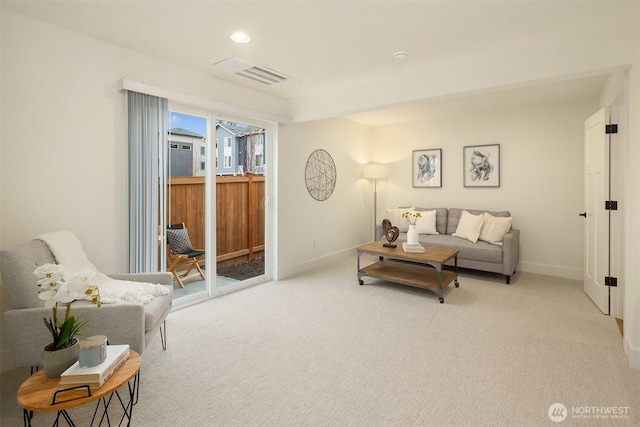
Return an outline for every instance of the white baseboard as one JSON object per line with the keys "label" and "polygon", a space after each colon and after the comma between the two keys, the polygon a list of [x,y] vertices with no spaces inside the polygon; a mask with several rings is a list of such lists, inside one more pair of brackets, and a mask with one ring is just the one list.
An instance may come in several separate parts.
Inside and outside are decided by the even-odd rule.
{"label": "white baseboard", "polygon": [[528,262],[520,262],[518,268],[519,271],[538,274],[570,279],[579,280],[583,280],[583,270],[579,269],[543,264]]}
{"label": "white baseboard", "polygon": [[624,343],[624,351],[627,357],[629,364],[632,369],[640,370],[640,349],[634,348],[630,345],[627,338],[625,336]]}
{"label": "white baseboard", "polygon": [[[329,264],[341,260],[346,256],[354,253],[355,248],[348,249],[310,260],[292,267],[281,269],[274,273],[274,280],[280,280],[295,276]],[[524,272],[551,276],[577,280],[582,280],[584,272],[580,269],[529,262],[520,262],[517,270]]]}
{"label": "white baseboard", "polygon": [[[355,247],[316,258],[299,264],[298,264],[289,268],[279,269],[278,271],[274,271],[273,276],[274,280],[281,280],[296,276],[305,273],[345,259],[346,256],[353,255],[355,252]],[[354,265],[354,272],[355,270],[355,263]]]}

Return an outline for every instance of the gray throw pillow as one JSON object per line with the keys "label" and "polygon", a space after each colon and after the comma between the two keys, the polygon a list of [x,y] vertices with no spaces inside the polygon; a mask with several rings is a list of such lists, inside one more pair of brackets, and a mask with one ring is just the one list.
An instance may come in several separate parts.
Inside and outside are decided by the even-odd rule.
{"label": "gray throw pillow", "polygon": [[190,252],[194,250],[190,241],[188,234],[187,229],[167,229],[167,239],[173,253],[178,254],[184,254]]}

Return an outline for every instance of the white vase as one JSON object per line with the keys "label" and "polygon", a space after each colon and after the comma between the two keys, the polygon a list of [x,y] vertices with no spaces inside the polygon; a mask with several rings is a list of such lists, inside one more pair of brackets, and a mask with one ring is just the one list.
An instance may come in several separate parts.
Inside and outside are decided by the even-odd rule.
{"label": "white vase", "polygon": [[418,232],[415,224],[410,224],[407,233],[407,243],[412,245],[416,245],[419,244],[418,236]]}

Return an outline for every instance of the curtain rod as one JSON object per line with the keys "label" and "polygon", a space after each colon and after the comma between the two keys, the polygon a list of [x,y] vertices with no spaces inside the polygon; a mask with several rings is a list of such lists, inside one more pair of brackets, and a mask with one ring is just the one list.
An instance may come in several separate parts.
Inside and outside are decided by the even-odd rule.
{"label": "curtain rod", "polygon": [[291,119],[287,117],[271,114],[234,105],[195,96],[185,94],[178,92],[123,78],[118,83],[118,91],[128,90],[155,96],[166,98],[171,101],[180,103],[195,107],[204,108],[215,112],[226,113],[261,120],[265,120],[278,123],[287,124],[291,124]]}

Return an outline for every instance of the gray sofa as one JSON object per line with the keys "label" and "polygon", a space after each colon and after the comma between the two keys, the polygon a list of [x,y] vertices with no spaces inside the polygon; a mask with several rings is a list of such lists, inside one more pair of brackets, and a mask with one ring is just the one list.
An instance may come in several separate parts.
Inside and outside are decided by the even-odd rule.
{"label": "gray sofa", "polygon": [[[505,275],[505,283],[510,284],[510,276],[515,274],[519,260],[519,241],[520,231],[513,228],[504,235],[502,246],[479,240],[475,243],[452,235],[457,229],[463,210],[475,215],[487,212],[496,217],[511,217],[510,211],[498,211],[500,212],[455,208],[436,208],[436,231],[440,234],[419,234],[419,240],[422,245],[449,248],[459,250],[457,263],[459,267],[501,274]],[[416,207],[415,211],[426,211],[435,210],[432,208],[422,208]],[[399,240],[406,240],[406,233],[400,233]],[[447,264],[453,265],[453,261]]]}
{"label": "gray sofa", "polygon": [[[0,251],[0,270],[10,309],[3,313],[2,329],[16,366],[40,366],[42,349],[52,340],[43,322],[43,317],[51,318],[51,309],[47,309],[38,297],[34,271],[37,266],[57,262],[44,241],[35,239],[10,250]],[[110,344],[129,344],[131,349],[141,354],[145,347],[159,330],[164,348],[166,336],[165,320],[171,309],[173,290],[171,273],[142,273],[110,276],[115,279],[132,281],[158,283],[169,288],[169,294],[154,297],[148,304],[103,304],[100,308],[85,301],[75,301],[72,305],[72,315],[88,320],[88,324],[82,331],[83,335],[107,335]]]}

